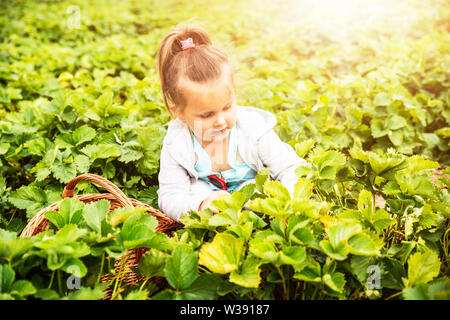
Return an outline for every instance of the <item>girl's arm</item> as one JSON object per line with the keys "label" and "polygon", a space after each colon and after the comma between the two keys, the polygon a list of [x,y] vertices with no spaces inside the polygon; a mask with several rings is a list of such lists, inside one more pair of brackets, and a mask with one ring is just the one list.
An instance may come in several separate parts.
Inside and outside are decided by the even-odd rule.
{"label": "girl's arm", "polygon": [[295,169],[300,166],[309,166],[306,160],[298,156],[292,147],[288,144],[282,141],[272,128],[271,130],[261,137],[258,141],[258,155],[265,167],[269,167],[270,175],[273,179],[281,182],[289,191],[293,198],[294,187],[298,180],[298,178],[295,173]]}
{"label": "girl's arm", "polygon": [[207,183],[199,179],[192,184],[191,179],[186,170],[178,164],[168,152],[164,144],[163,145],[160,160],[160,169],[158,177],[159,183],[159,188],[157,192],[158,196],[158,206],[163,212],[174,220],[179,221],[182,215],[191,210],[198,211],[199,205],[212,191],[212,190]]}

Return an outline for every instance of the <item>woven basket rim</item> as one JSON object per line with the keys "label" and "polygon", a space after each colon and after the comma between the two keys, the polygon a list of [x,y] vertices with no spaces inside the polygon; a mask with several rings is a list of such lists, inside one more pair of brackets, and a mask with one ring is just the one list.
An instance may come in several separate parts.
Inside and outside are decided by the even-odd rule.
{"label": "woven basket rim", "polygon": [[[129,198],[116,186],[111,182],[105,178],[94,174],[84,174],[71,179],[64,188],[62,199],[53,203],[42,209],[30,220],[22,231],[20,237],[25,237],[37,234],[36,230],[40,227],[42,223],[48,223],[48,221],[45,217],[45,213],[49,211],[58,211],[60,203],[67,198],[72,198],[87,203],[105,199],[109,201],[116,201],[120,203],[119,207],[132,206],[146,207],[147,211],[158,219],[158,225],[165,224],[175,228],[179,223],[150,205],[133,198]],[[73,195],[77,183],[86,180],[98,184],[111,192],[99,193],[81,194]],[[163,227],[158,230],[164,232]]]}

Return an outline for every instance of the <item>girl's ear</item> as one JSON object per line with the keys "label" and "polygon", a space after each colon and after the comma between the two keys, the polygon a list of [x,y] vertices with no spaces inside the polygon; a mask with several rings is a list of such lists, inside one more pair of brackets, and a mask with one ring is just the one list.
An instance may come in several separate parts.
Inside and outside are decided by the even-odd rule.
{"label": "girl's ear", "polygon": [[181,112],[179,107],[177,105],[173,104],[168,106],[170,107],[169,108],[173,115],[174,115],[181,120],[184,120],[184,116],[182,112]]}

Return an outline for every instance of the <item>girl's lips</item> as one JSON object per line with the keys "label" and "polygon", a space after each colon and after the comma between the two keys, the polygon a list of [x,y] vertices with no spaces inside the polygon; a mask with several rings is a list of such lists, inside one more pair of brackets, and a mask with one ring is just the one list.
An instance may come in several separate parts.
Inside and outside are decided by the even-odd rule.
{"label": "girl's lips", "polygon": [[213,132],[216,134],[224,134],[226,132],[226,128],[224,128],[224,129]]}

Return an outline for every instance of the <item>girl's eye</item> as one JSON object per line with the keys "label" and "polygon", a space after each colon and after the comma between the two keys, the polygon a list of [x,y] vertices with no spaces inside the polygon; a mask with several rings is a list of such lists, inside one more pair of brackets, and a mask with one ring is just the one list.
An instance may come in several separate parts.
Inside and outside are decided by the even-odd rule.
{"label": "girl's eye", "polygon": [[211,114],[207,114],[205,115],[201,115],[201,118],[207,119],[206,118],[210,117]]}

